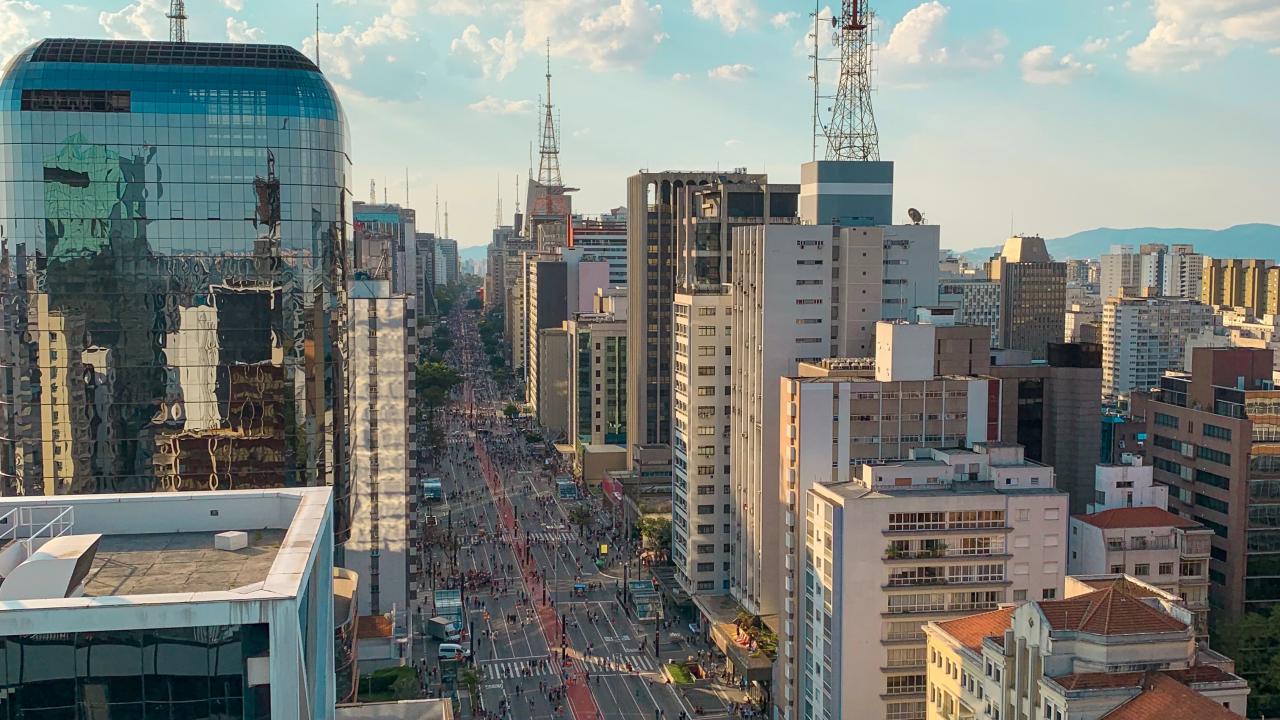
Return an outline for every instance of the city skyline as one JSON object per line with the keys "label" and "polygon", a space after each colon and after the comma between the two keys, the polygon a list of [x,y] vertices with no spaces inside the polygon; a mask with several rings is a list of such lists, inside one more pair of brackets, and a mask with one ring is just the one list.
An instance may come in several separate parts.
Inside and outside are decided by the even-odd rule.
{"label": "city skyline", "polygon": [[[1209,3],[1181,0],[1099,2],[1086,7],[1048,7],[1015,0],[956,2],[876,1],[876,101],[883,155],[899,165],[901,209],[916,205],[943,228],[943,247],[966,248],[998,244],[1009,231],[1055,237],[1094,227],[1179,226],[1214,228],[1280,220],[1263,208],[1280,187],[1265,169],[1280,160],[1280,146],[1249,145],[1280,120],[1280,100],[1252,91],[1280,66],[1280,12],[1260,0]],[[770,0],[561,0],[463,3],[456,0],[327,0],[321,3],[321,65],[343,98],[352,122],[355,197],[365,199],[371,178],[390,202],[404,202],[407,163],[410,205],[432,214],[435,188],[449,205],[453,233],[464,247],[487,244],[499,186],[506,215],[514,209],[516,176],[525,181],[530,143],[537,141],[545,39],[551,40],[555,103],[562,120],[562,164],[566,184],[580,188],[574,207],[595,214],[625,203],[625,178],[637,170],[746,168],[791,183],[810,154],[809,4]],[[40,36],[167,38],[166,1],[84,0],[81,4],[0,1],[0,62]],[[188,8],[190,40],[284,43],[314,55],[314,4],[224,0]],[[715,122],[720,132],[654,133],[664,97],[696,126]],[[1215,116],[1231,133],[1205,132]],[[834,76],[835,65],[824,62],[823,79]]]}

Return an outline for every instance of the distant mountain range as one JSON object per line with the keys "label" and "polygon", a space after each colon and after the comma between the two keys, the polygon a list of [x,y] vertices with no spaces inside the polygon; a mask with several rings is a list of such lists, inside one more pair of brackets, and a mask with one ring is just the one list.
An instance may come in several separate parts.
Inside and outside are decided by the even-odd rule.
{"label": "distant mountain range", "polygon": [[[1267,258],[1280,260],[1280,225],[1256,223],[1238,225],[1220,230],[1145,227],[1124,229],[1100,228],[1079,232],[1065,237],[1045,240],[1049,251],[1057,260],[1096,258],[1109,251],[1112,245],[1128,245],[1137,249],[1140,245],[1149,243],[1172,244],[1193,244],[1197,252],[1208,256],[1230,258]],[[1002,248],[996,246],[959,251],[972,262],[983,262]]]}

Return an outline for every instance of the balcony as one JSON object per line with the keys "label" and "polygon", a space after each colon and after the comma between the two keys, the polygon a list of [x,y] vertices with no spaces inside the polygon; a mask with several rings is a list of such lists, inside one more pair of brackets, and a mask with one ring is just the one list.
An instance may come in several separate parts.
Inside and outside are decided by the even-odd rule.
{"label": "balcony", "polygon": [[957,586],[999,586],[1006,587],[1012,584],[1012,580],[1002,577],[984,578],[980,576],[962,576],[956,577],[920,578],[891,580],[890,582],[881,585],[882,590],[905,589],[922,587]]}

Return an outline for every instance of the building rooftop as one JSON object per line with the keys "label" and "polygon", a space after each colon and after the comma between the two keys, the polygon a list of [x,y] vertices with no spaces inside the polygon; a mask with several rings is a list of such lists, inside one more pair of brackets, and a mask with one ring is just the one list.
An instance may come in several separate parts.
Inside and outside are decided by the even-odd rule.
{"label": "building rooftop", "polygon": [[1076,580],[1096,590],[1113,589],[1118,592],[1137,598],[1159,596],[1160,590],[1151,586],[1145,586],[1133,580],[1128,576],[1123,574],[1093,577],[1087,576],[1074,576]]}
{"label": "building rooftop", "polygon": [[30,62],[106,63],[113,64],[169,65],[263,68],[320,71],[312,61],[296,49],[283,45],[183,42],[55,38],[39,41]]}
{"label": "building rooftop", "polygon": [[189,592],[227,591],[265,581],[286,534],[283,530],[248,530],[249,546],[235,551],[214,549],[214,533],[206,532],[103,535],[86,582],[85,595],[98,597]]}
{"label": "building rooftop", "polygon": [[1037,602],[1039,609],[1053,629],[1059,631],[1077,631],[1110,636],[1119,635],[1176,632],[1184,631],[1189,627],[1176,618],[1113,586],[1106,589],[1061,600]]}
{"label": "building rooftop", "polygon": [[1000,254],[1004,259],[1010,262],[1028,262],[1045,263],[1052,262],[1045,243],[1042,238],[1034,236],[1014,236],[1007,239]]}
{"label": "building rooftop", "polygon": [[943,622],[938,622],[937,626],[961,644],[975,651],[980,650],[983,640],[988,637],[1002,637],[1004,632],[1009,629],[1016,606],[1010,606],[991,611]]}
{"label": "building rooftop", "polygon": [[[1148,673],[1144,672],[1090,672],[1054,677],[1053,681],[1068,691],[1106,689],[1139,686]],[[1245,682],[1239,677],[1214,665],[1197,665],[1185,669],[1167,670],[1159,672],[1185,685],[1228,683],[1238,683]]]}
{"label": "building rooftop", "polygon": [[1112,529],[1158,527],[1170,527],[1191,529],[1204,527],[1196,522],[1158,507],[1127,507],[1111,509],[1091,514],[1074,516],[1081,521],[1102,529]]}
{"label": "building rooftop", "polygon": [[1102,716],[1100,720],[1237,720],[1242,717],[1164,673],[1154,672],[1145,675],[1141,682],[1139,694]]}

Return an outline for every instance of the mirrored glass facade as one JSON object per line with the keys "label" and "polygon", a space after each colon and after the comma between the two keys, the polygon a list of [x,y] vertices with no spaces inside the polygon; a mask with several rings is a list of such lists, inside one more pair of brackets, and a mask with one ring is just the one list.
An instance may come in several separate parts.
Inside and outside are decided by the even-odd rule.
{"label": "mirrored glass facade", "polygon": [[346,301],[344,288],[352,261],[348,247],[350,159],[345,117],[332,88],[307,57],[288,47],[127,41],[45,40],[18,54],[0,77],[0,406],[0,494],[54,494],[245,488],[333,484],[339,542],[348,526],[344,424]]}

